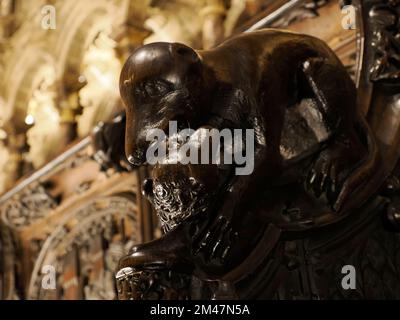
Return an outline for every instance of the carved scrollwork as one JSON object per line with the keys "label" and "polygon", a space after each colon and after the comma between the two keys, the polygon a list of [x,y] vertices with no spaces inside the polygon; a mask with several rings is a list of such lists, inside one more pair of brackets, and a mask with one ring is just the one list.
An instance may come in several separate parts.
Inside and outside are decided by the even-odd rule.
{"label": "carved scrollwork", "polygon": [[[56,229],[52,233],[44,242],[38,255],[32,275],[27,297],[37,299],[114,299],[114,271],[120,257],[125,254],[132,245],[138,242],[138,229],[135,199],[129,196],[121,195],[115,195],[108,197],[100,198],[91,202],[80,209]],[[47,291],[42,285],[42,268],[49,265],[55,268],[56,276],[56,289]]]}
{"label": "carved scrollwork", "polygon": [[3,219],[12,227],[19,228],[29,225],[34,221],[43,217],[50,211],[57,206],[57,202],[48,194],[43,186],[39,184],[33,184],[14,196],[13,198],[4,203],[4,205],[0,208]]}
{"label": "carved scrollwork", "polygon": [[370,70],[370,80],[374,82],[399,83],[400,79],[400,1],[394,0],[387,0],[383,1],[379,1],[372,5],[369,11],[369,15],[371,20],[372,32],[372,41],[371,45],[375,49],[374,62]]}
{"label": "carved scrollwork", "polygon": [[127,267],[129,268],[120,269],[116,276],[118,297],[121,300],[146,300],[157,299],[155,300],[166,299],[187,300],[191,298],[191,275],[182,274],[168,270],[140,270]]}
{"label": "carved scrollwork", "polygon": [[291,11],[286,15],[272,24],[272,27],[277,28],[284,28],[295,22],[297,22],[305,19],[314,18],[319,16],[318,9],[326,5],[330,0],[314,0],[306,3],[297,9]]}

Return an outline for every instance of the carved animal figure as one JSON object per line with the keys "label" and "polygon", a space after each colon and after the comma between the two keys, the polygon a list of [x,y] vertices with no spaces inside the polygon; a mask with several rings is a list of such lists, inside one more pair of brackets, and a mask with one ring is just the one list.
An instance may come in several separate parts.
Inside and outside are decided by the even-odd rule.
{"label": "carved animal figure", "polygon": [[130,56],[123,68],[120,80],[121,95],[126,108],[126,154],[130,162],[136,165],[143,165],[150,142],[145,140],[149,129],[159,128],[167,132],[169,121],[176,120],[180,128],[207,126],[218,129],[254,129],[256,134],[255,157],[255,170],[250,176],[231,177],[230,192],[223,194],[224,200],[219,214],[230,217],[234,211],[247,206],[253,195],[281,175],[285,162],[303,158],[319,149],[325,148],[315,161],[308,175],[308,186],[317,198],[324,194],[335,209],[340,209],[342,198],[337,199],[343,182],[351,170],[363,157],[365,149],[356,134],[355,87],[344,67],[335,55],[324,42],[313,37],[274,30],[264,30],[236,37],[211,50],[197,51],[179,43],[154,43],[141,47]]}
{"label": "carved animal figure", "polygon": [[[222,168],[207,169],[201,165],[157,165],[144,185],[144,191],[158,211],[167,234],[161,239],[134,247],[129,255],[121,260],[117,278],[128,281],[133,278],[153,283],[153,277],[159,273],[160,287],[177,288],[171,282],[171,278],[160,276],[166,270],[182,271],[181,283],[189,283],[192,276],[204,280],[201,288],[192,285],[197,293],[185,291],[184,296],[203,296],[198,293],[210,291],[219,297],[231,297],[270,296],[273,289],[265,284],[282,260],[271,260],[270,255],[275,253],[282,257],[291,256],[290,250],[277,244],[282,230],[301,232],[317,226],[323,226],[343,215],[342,208],[352,194],[369,176],[374,167],[376,153],[366,125],[356,112],[356,93],[354,84],[340,61],[324,42],[314,37],[271,29],[240,35],[210,50],[194,50],[179,43],[153,43],[137,49],[126,62],[121,73],[120,90],[126,109],[125,153],[132,165],[146,164],[146,152],[151,142],[146,140],[147,133],[154,128],[161,129],[168,134],[169,121],[177,121],[178,128],[253,129],[255,133],[254,170],[251,175],[237,176],[233,173],[237,164]],[[265,274],[261,281],[256,275],[249,283],[242,275],[246,274],[244,262],[250,259],[254,274]],[[130,297],[146,297],[135,292]],[[240,288],[240,282],[247,282],[246,287]],[[250,291],[251,286],[261,286],[256,290]],[[172,292],[172,296],[180,295],[178,290]],[[228,288],[235,282],[236,290]],[[216,182],[207,184],[208,178]]]}

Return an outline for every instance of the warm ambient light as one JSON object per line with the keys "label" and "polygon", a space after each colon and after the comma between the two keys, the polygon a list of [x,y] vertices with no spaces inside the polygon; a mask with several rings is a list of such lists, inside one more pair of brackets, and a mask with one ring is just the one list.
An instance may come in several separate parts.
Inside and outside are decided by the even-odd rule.
{"label": "warm ambient light", "polygon": [[25,122],[27,125],[31,125],[34,124],[34,120],[35,122],[33,115],[29,114],[25,117]]}
{"label": "warm ambient light", "polygon": [[91,67],[89,69],[92,73],[105,88],[113,88],[113,80],[111,75],[107,73],[103,73],[95,66],[89,66]]}
{"label": "warm ambient light", "polygon": [[5,130],[1,129],[0,130],[0,140],[5,140],[7,137],[7,132]]}
{"label": "warm ambient light", "polygon": [[78,78],[78,82],[81,83],[87,82],[86,81],[86,77],[84,75],[80,75]]}

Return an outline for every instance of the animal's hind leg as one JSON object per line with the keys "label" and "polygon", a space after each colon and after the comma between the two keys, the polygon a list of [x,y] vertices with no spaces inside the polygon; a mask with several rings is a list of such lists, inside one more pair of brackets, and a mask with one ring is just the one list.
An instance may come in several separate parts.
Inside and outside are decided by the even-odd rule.
{"label": "animal's hind leg", "polygon": [[364,157],[366,152],[355,131],[355,124],[357,115],[356,110],[356,92],[355,87],[350,77],[342,66],[338,64],[330,64],[325,58],[311,58],[302,63],[302,73],[304,77],[306,90],[303,92],[308,92],[315,101],[322,121],[330,137],[326,149],[320,152],[309,171],[306,182],[308,189],[312,191],[317,198],[325,194],[329,203],[335,210],[338,209],[335,203],[344,181],[352,171]]}

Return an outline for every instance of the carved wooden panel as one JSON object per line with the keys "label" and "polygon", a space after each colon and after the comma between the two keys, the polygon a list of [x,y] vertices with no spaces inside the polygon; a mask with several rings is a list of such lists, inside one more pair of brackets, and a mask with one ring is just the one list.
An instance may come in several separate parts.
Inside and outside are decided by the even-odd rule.
{"label": "carved wooden panel", "polygon": [[[89,201],[76,210],[69,213],[69,217],[52,232],[42,244],[40,240],[33,245],[40,245],[40,249],[36,258],[27,293],[27,298],[42,299],[56,299],[61,297],[65,299],[114,299],[114,270],[119,259],[133,244],[138,242],[137,223],[137,210],[133,194],[121,194],[97,198]],[[42,286],[43,275],[42,270],[44,266],[54,266],[57,276],[56,282],[59,286],[54,290],[48,290]]]}
{"label": "carved wooden panel", "polygon": [[114,271],[120,257],[127,253],[130,247],[143,241],[143,230],[142,223],[144,213],[141,201],[138,202],[138,175],[136,171],[128,172],[118,172],[111,168],[101,171],[90,146],[90,139],[85,139],[44,167],[22,181],[14,188],[0,198],[0,211],[1,215],[0,230],[1,241],[0,254],[0,293],[2,299],[115,299]]}

